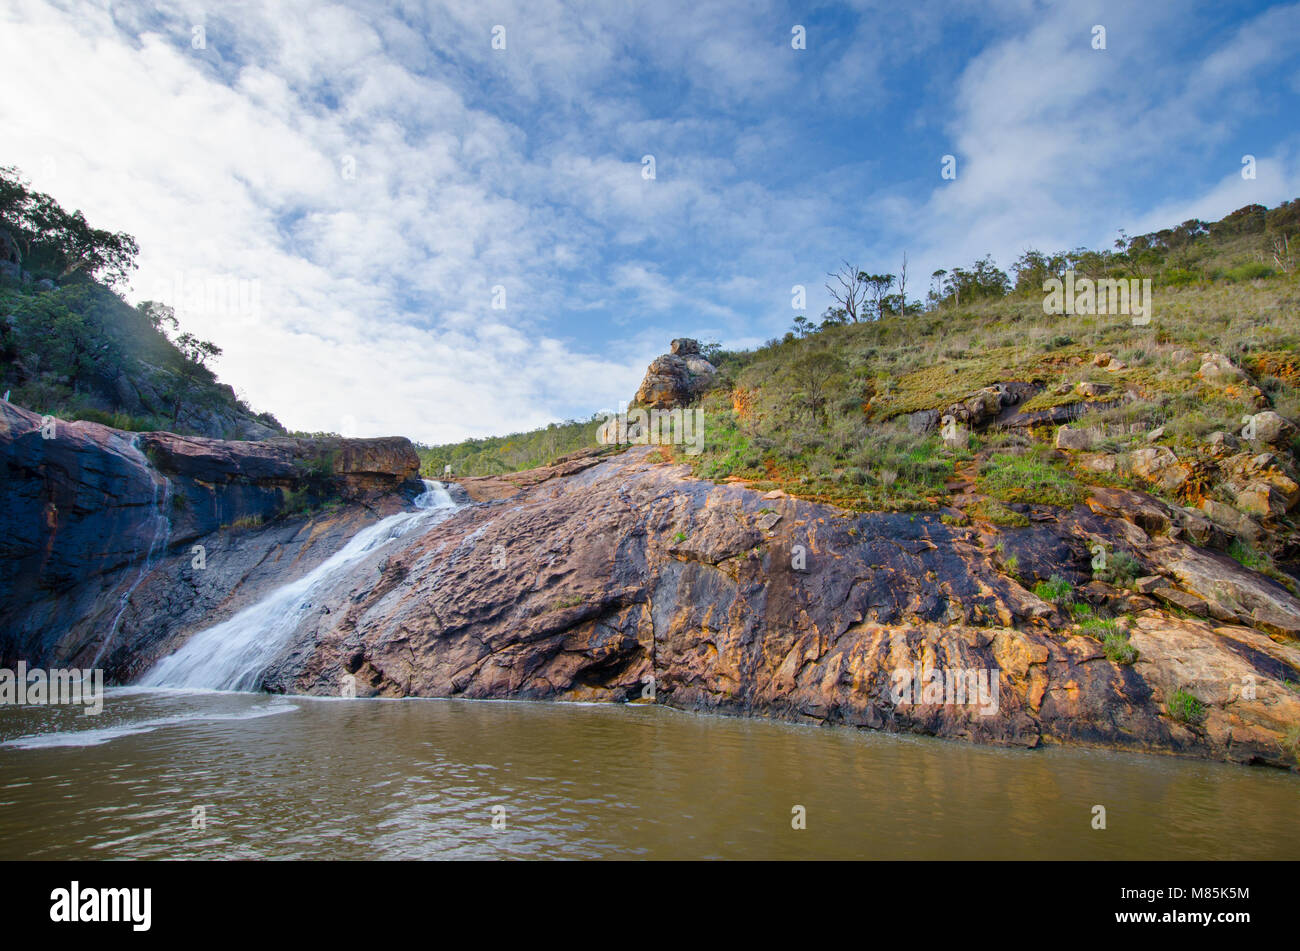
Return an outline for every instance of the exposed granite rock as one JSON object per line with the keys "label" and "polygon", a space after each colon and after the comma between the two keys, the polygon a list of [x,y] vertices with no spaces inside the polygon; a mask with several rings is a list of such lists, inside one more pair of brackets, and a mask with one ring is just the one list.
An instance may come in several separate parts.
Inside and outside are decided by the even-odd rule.
{"label": "exposed granite rock", "polygon": [[1154,446],[1136,450],[1130,454],[1130,465],[1135,474],[1171,493],[1176,492],[1187,481],[1191,474],[1187,466],[1181,463],[1176,454],[1168,447]]}
{"label": "exposed granite rock", "polygon": [[655,359],[650,365],[633,401],[637,405],[652,408],[673,408],[687,405],[709,388],[717,372],[715,367],[700,355],[698,342],[687,337],[671,341],[671,352]]}
{"label": "exposed granite rock", "polygon": [[1243,437],[1254,440],[1272,447],[1284,448],[1290,444],[1297,434],[1297,426],[1274,411],[1269,410],[1255,414],[1247,418],[1243,430]]}
{"label": "exposed granite rock", "polygon": [[[1073,510],[1034,509],[1025,528],[953,525],[934,514],[857,514],[771,492],[698,481],[651,446],[620,453],[583,452],[543,470],[462,482],[461,489],[475,504],[358,562],[303,615],[296,635],[263,677],[267,689],[337,696],[346,678],[360,695],[617,700],[644,698],[681,708],[922,733],[1009,745],[1068,743],[1296,766],[1286,733],[1300,723],[1300,699],[1285,683],[1300,679],[1300,601],[1270,579],[1183,540],[1193,515],[1130,489],[1098,489]],[[78,423],[40,447],[30,442],[38,418],[7,413],[0,443],[26,494],[5,490],[38,520],[1,552],[39,593],[8,619],[2,654],[38,662],[85,660],[98,653],[113,679],[128,681],[193,634],[311,569],[368,520],[405,500],[394,491],[303,521],[276,520],[248,531],[201,534],[212,570],[189,568],[189,551],[172,540],[148,563],[161,477],[128,434]],[[399,482],[411,470],[400,446],[332,444],[333,456],[284,441],[237,447],[157,434],[139,440],[181,495],[191,483],[218,494],[288,479],[302,453],[329,479],[358,478],[356,497]],[[1064,576],[1095,609],[1136,612],[1130,636],[1139,658],[1131,666],[1110,661],[1098,641],[1077,633],[1066,611],[1035,596],[1031,585],[1054,575]],[[919,670],[990,671],[999,688],[994,706],[898,697],[897,676]],[[1096,546],[1135,555],[1146,594],[1131,594],[1091,577]],[[1191,689],[1208,707],[1204,720],[1189,725],[1166,715],[1165,704],[1176,689]],[[102,644],[111,609],[136,573],[142,578],[111,644]],[[67,575],[58,594],[49,582],[60,564]],[[1203,616],[1182,618],[1158,602]],[[1000,568],[1015,556],[1015,577]]]}
{"label": "exposed granite rock", "polygon": [[[344,581],[266,678],[270,689],[335,695],[347,673],[366,695],[626,700],[645,696],[681,708],[846,724],[1017,745],[1059,742],[1178,752],[1231,760],[1292,764],[1283,733],[1300,719],[1300,701],[1282,682],[1300,675],[1300,654],[1292,644],[1236,624],[1228,633],[1156,610],[1143,613],[1133,637],[1142,660],[1128,667],[1109,661],[1096,640],[1073,633],[1063,613],[996,569],[987,539],[974,529],[948,526],[935,515],[849,514],[809,502],[696,481],[649,449],[635,449],[567,476],[557,475],[458,513],[421,536],[397,542],[378,584],[364,574]],[[1300,602],[1241,568],[1235,573],[1210,555],[1168,538],[1153,539],[1137,523],[1082,508],[997,536],[1018,557],[1024,585],[1049,572],[1089,583],[1090,544],[1147,547],[1173,579],[1160,585],[1192,603],[1179,577],[1193,583],[1203,557],[1224,570],[1240,604],[1300,611]],[[998,711],[985,717],[973,705],[898,703],[891,693],[891,676],[918,663],[927,667],[994,670],[1001,688]],[[1189,726],[1167,717],[1162,707],[1174,689],[1192,684],[1211,708],[1203,724]],[[1158,508],[1137,518],[1156,530],[1170,518]],[[1127,595],[1096,582],[1098,603]],[[1258,688],[1253,700],[1236,689],[1247,682]]]}
{"label": "exposed granite rock", "polygon": [[1083,428],[1074,428],[1067,426],[1062,426],[1056,435],[1055,445],[1056,449],[1075,451],[1087,450],[1091,448],[1095,440],[1095,433],[1091,430]]}

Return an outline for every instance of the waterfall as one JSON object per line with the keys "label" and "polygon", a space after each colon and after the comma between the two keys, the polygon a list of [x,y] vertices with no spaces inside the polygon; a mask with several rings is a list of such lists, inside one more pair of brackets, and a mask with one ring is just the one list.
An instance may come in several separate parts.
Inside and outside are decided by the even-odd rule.
{"label": "waterfall", "polygon": [[345,570],[391,540],[420,525],[440,521],[459,508],[442,484],[424,479],[426,491],[415,500],[415,510],[392,515],[358,532],[345,546],[306,575],[271,592],[266,597],[226,621],[193,634],[178,651],[161,660],[138,681],[143,686],[195,688],[250,691],[259,688],[261,675],[288,643],[319,597],[330,589]]}
{"label": "waterfall", "polygon": [[170,480],[156,472],[146,456],[139,450],[138,443],[139,437],[134,437],[129,444],[150,476],[153,487],[153,534],[138,573],[122,595],[108,632],[92,659],[90,666],[95,668],[117,633],[119,624],[131,597],[150,571],[159,556],[166,551],[172,527],[170,516],[170,509],[172,497],[172,486]]}

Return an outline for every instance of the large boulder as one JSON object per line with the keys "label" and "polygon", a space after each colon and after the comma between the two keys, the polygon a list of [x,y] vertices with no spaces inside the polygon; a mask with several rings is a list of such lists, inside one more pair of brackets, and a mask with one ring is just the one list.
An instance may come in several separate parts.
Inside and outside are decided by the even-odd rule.
{"label": "large boulder", "polygon": [[1257,454],[1239,453],[1219,463],[1225,486],[1234,496],[1240,508],[1253,514],[1266,517],[1283,515],[1300,503],[1300,486],[1283,467],[1285,463],[1271,451]]}
{"label": "large boulder", "polygon": [[1188,479],[1191,473],[1187,466],[1181,463],[1173,451],[1163,445],[1139,449],[1130,454],[1130,466],[1135,474],[1169,492],[1176,492]]}
{"label": "large boulder", "polygon": [[978,389],[944,408],[940,415],[950,416],[959,423],[974,429],[981,429],[996,420],[1010,425],[1011,407],[1017,406],[1041,390],[1041,384],[1019,381],[1005,381]]}
{"label": "large boulder", "polygon": [[1296,426],[1277,413],[1271,410],[1258,413],[1246,418],[1241,437],[1279,448],[1287,448],[1297,433]]}
{"label": "large boulder", "polygon": [[652,408],[667,409],[686,406],[708,389],[717,373],[716,368],[700,354],[698,341],[688,338],[678,338],[671,342],[671,352],[660,356],[651,363],[633,401],[636,405]]}

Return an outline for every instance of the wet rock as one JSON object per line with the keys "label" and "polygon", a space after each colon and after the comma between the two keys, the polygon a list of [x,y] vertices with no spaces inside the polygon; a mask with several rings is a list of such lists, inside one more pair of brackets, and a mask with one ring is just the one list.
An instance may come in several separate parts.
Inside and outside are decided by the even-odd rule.
{"label": "wet rock", "polygon": [[[700,481],[649,446],[617,454],[590,453],[534,473],[463,482],[466,496],[483,499],[437,524],[403,536],[335,578],[265,675],[266,689],[336,696],[348,675],[361,695],[622,701],[637,698],[653,683],[655,701],[683,709],[843,724],[1017,746],[1072,743],[1288,765],[1281,740],[1300,720],[1300,704],[1282,684],[1300,678],[1300,653],[1284,630],[1300,629],[1300,604],[1284,588],[1232,560],[1160,534],[1180,513],[1142,493],[1098,489],[1085,507],[1035,512],[1030,526],[1002,531],[947,524],[939,513],[853,513],[775,493]],[[149,574],[106,661],[122,680],[275,584],[300,577],[364,517],[358,504],[333,520],[273,521],[219,547],[215,574],[185,570],[185,552],[172,550]],[[1140,612],[1131,637],[1140,657],[1133,666],[1116,665],[1027,587],[1055,574],[1111,607]],[[1129,597],[1092,577],[1092,549],[1134,551],[1160,597],[1208,615],[1248,619],[1258,630],[1173,616],[1142,595]],[[898,676],[920,669],[989,672],[999,685],[996,708],[898,696]],[[21,617],[25,630],[50,633],[21,643],[25,657],[86,655],[93,635],[46,602]],[[128,528],[153,501],[146,484],[150,467],[101,432],[101,469],[117,451],[136,489],[121,523]],[[1190,684],[1208,707],[1203,730],[1190,730],[1164,714],[1171,691]],[[163,441],[174,470],[214,465],[223,449]],[[64,601],[105,605],[111,585],[73,578]],[[246,466],[275,479],[283,459],[274,450],[256,450]],[[1233,686],[1248,674],[1266,700],[1249,699]],[[360,457],[342,469],[366,473],[377,464]],[[1015,578],[998,566],[1018,560]]]}
{"label": "wet rock", "polygon": [[402,504],[419,489],[418,460],[408,440],[281,439],[266,443],[224,441],[162,433],[128,433],[90,422],[47,421],[12,404],[0,402],[0,462],[6,475],[0,490],[6,528],[0,547],[0,656],[12,659],[62,643],[62,649],[76,654],[80,642],[106,637],[132,581],[154,563],[181,549],[180,564],[189,562],[189,545],[199,542],[215,550],[223,545],[212,536],[256,526],[281,516],[290,496],[355,502],[371,513]]}

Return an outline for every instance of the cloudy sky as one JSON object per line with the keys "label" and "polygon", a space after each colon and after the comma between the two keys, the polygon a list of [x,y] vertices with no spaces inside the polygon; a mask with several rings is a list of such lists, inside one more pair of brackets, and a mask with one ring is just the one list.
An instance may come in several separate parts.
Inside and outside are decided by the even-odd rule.
{"label": "cloudy sky", "polygon": [[[866,269],[894,271],[906,250],[914,296],[923,296],[929,273],[991,253],[1004,268],[1024,250],[1109,245],[1120,227],[1133,234],[1300,194],[1300,3],[817,2],[641,3],[525,1],[172,3],[7,0],[0,8],[0,159],[99,226],[135,234],[143,252],[128,298],[176,303],[183,327],[224,347],[217,371],[252,403],[295,429],[406,435],[429,443],[515,431],[615,406],[632,395],[647,363],[675,336],[693,336],[739,349],[782,334],[799,311],[815,317],[826,308],[825,273],[847,257]],[[807,308],[791,310],[792,286],[807,286]],[[956,158],[956,179],[940,177],[945,154]],[[1253,181],[1240,175],[1245,154],[1258,162]],[[1095,26],[1105,27],[1105,49],[1094,49]]]}

